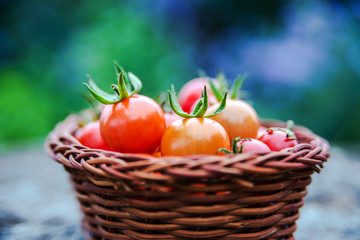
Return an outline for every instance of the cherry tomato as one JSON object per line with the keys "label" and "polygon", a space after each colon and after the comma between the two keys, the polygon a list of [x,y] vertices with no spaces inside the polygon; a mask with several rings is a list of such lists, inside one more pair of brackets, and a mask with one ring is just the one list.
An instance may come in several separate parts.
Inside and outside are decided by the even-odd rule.
{"label": "cherry tomato", "polygon": [[241,140],[237,143],[238,148],[241,149],[242,147],[242,153],[253,152],[253,153],[260,152],[265,152],[263,153],[269,152],[271,151],[269,147],[264,143],[256,139],[252,139],[249,138]]}
{"label": "cherry tomato", "polygon": [[99,121],[95,121],[87,124],[82,128],[81,128],[75,133],[75,137],[78,139],[81,144],[85,146],[90,148],[106,150],[110,150],[109,148],[104,141],[101,135],[100,130],[100,126]]}
{"label": "cherry tomato", "polygon": [[273,151],[279,151],[285,148],[293,147],[298,144],[298,142],[295,136],[291,137],[289,134],[288,130],[279,128],[275,129],[270,128],[258,139],[263,142]]}
{"label": "cherry tomato", "polygon": [[160,148],[162,156],[179,156],[201,154],[209,154],[214,155],[219,148],[230,148],[230,139],[224,128],[217,122],[208,118],[188,118],[184,119],[181,119],[174,122],[166,129],[161,141],[161,148]]}
{"label": "cherry tomato", "polygon": [[[259,125],[259,119],[257,114],[253,107],[244,101],[240,100],[236,100],[228,99],[226,103],[226,107],[222,112],[215,116],[210,118],[215,120],[221,124],[226,130],[231,140],[232,139],[237,137],[246,138],[256,138],[258,133]],[[215,104],[209,108],[208,112],[212,113],[218,108],[219,104]]]}
{"label": "cherry tomato", "polygon": [[183,118],[173,112],[165,112],[164,115],[166,123],[166,127],[168,127],[170,124],[179,119],[181,119]]}
{"label": "cherry tomato", "polygon": [[[210,87],[208,83],[208,78],[203,77],[199,77],[191,80],[186,83],[180,90],[178,94],[178,101],[184,112],[190,113],[192,105],[195,103],[200,99],[202,90],[204,89],[204,85],[206,85],[209,90],[211,88]],[[208,92],[209,98],[211,98],[212,94],[210,91]]]}
{"label": "cherry tomato", "polygon": [[111,150],[126,153],[147,153],[151,154],[159,147],[162,135],[165,130],[165,120],[163,111],[159,105],[152,99],[142,95],[134,95],[116,103],[105,106],[100,117],[100,127],[101,133],[105,141]]}

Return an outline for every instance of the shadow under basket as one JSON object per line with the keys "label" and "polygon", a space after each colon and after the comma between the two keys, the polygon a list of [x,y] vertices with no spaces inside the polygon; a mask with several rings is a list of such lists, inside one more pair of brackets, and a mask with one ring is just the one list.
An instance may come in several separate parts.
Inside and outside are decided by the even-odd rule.
{"label": "shadow under basket", "polygon": [[[77,115],[70,115],[49,134],[45,144],[46,151],[53,159],[62,164],[70,175],[72,184],[83,215],[82,228],[85,239],[103,240],[118,239],[276,239],[293,239],[300,208],[304,205],[304,198],[307,193],[306,186],[311,183],[311,175],[315,172],[319,172],[329,155],[329,143],[302,126],[295,126],[294,130],[299,142],[295,147],[265,154],[241,154],[221,156],[206,156],[166,157],[158,158],[137,154],[125,154],[88,148],[80,144],[73,136],[83,118]],[[263,126],[284,126],[278,122],[263,122]]]}

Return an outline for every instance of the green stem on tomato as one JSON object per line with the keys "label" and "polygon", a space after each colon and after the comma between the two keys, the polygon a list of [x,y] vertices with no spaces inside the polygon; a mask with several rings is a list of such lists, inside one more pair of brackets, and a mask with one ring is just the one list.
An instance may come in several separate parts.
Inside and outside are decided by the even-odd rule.
{"label": "green stem on tomato", "polygon": [[230,150],[225,148],[220,148],[216,151],[216,155],[219,151],[220,152],[224,153],[228,155],[229,154],[233,154],[233,151]]}
{"label": "green stem on tomato", "polygon": [[220,92],[226,92],[224,91],[228,90],[228,82],[226,76],[223,71],[219,70],[217,74],[216,78],[219,88]]}
{"label": "green stem on tomato", "polygon": [[118,65],[117,62],[114,62],[115,69],[117,73],[117,77],[118,85],[112,84],[111,88],[116,94],[110,94],[104,91],[98,87],[88,74],[88,83],[83,83],[87,88],[90,93],[95,99],[101,103],[106,104],[113,104],[117,102],[121,101],[137,93],[141,90],[142,86],[140,79],[130,72],[126,73],[121,66]]}
{"label": "green stem on tomato", "polygon": [[126,83],[125,83],[123,71],[121,71],[118,77],[118,87],[116,92],[115,90],[115,92],[120,95],[119,96],[121,100],[125,99],[129,97],[129,89],[127,89]]}
{"label": "green stem on tomato", "polygon": [[209,78],[208,77],[208,81],[211,89],[215,97],[218,101],[220,101],[222,97],[222,94],[219,88],[215,86],[214,82]]}
{"label": "green stem on tomato", "polygon": [[119,65],[117,61],[112,62],[114,63],[114,67],[116,72],[116,74],[118,78],[122,71],[124,74],[124,78],[126,86],[129,89],[131,89],[131,85],[130,82],[129,77],[124,70],[122,66]]}
{"label": "green stem on tomato", "polygon": [[223,111],[225,109],[227,96],[228,93],[227,90],[224,94],[224,95],[221,101],[219,106],[213,114],[205,115],[205,117],[211,117],[216,115]]}
{"label": "green stem on tomato", "polygon": [[199,112],[200,108],[204,105],[204,101],[203,100],[199,100],[196,105],[194,109],[192,114],[194,114],[194,115]]}
{"label": "green stem on tomato", "polygon": [[130,80],[130,84],[134,89],[130,95],[132,95],[138,93],[142,88],[142,83],[140,79],[134,74],[132,72],[128,72],[127,74],[124,72],[128,76]]}
{"label": "green stem on tomato", "polygon": [[[222,83],[225,81],[226,82],[227,81],[224,74],[223,73],[219,73],[217,77],[217,81],[220,82],[218,88],[215,84],[210,78],[208,78],[209,84],[214,95],[217,100],[220,101],[224,92],[228,90],[227,84]],[[246,79],[247,79],[247,75],[243,74],[244,75],[238,75],[234,81],[232,86],[229,91],[230,93],[230,99],[235,99],[239,98],[239,95],[240,91],[244,84]]]}
{"label": "green stem on tomato", "polygon": [[248,77],[244,74],[242,75],[238,75],[235,80],[231,88],[231,94],[230,99],[234,99],[239,98],[239,94],[247,78]]}
{"label": "green stem on tomato", "polygon": [[238,154],[243,152],[244,150],[244,146],[242,143],[239,149],[238,145],[237,145],[239,141],[245,141],[251,138],[245,138],[237,137],[232,139],[232,145],[231,143],[232,149],[232,151],[229,150],[224,148],[220,148],[216,151],[218,152],[222,152],[226,154]]}
{"label": "green stem on tomato", "polygon": [[237,145],[237,143],[242,139],[239,137],[235,137],[237,138],[232,139],[232,147],[233,153],[241,153],[242,151],[242,147],[240,150]]}
{"label": "green stem on tomato", "polygon": [[172,84],[171,86],[171,90],[172,91],[168,90],[168,94],[169,104],[173,111],[178,115],[185,118],[202,117],[210,117],[214,116],[219,113],[225,108],[226,104],[226,101],[227,91],[224,95],[219,106],[213,114],[206,114],[206,112],[208,108],[209,103],[207,91],[205,85],[202,94],[202,96],[197,103],[194,110],[192,114],[189,114],[183,111],[181,107],[178,102],[174,86]]}
{"label": "green stem on tomato", "polygon": [[171,85],[171,90],[172,91],[168,90],[168,96],[169,104],[173,111],[178,115],[182,117],[187,118],[193,117],[194,116],[183,111],[177,100],[176,94],[175,90],[174,85]]}

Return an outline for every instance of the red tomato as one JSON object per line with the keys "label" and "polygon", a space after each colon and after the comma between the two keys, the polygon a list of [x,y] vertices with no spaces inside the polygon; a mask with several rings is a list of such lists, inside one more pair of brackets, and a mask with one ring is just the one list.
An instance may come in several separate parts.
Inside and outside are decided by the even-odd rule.
{"label": "red tomato", "polygon": [[165,130],[165,120],[163,111],[159,105],[152,99],[142,95],[134,95],[114,104],[106,105],[101,114],[100,121],[100,127],[101,133],[105,141],[111,150],[126,153],[147,153],[151,154],[159,147],[162,136]]}
{"label": "red tomato", "polygon": [[165,116],[166,126],[167,127],[172,123],[177,120],[180,119],[181,119],[183,118],[173,112],[167,112],[163,115]]}
{"label": "red tomato", "polygon": [[81,128],[76,132],[75,137],[78,139],[81,144],[85,146],[90,148],[106,150],[110,150],[109,148],[104,141],[101,135],[99,121],[95,121],[87,124],[82,128]]}
{"label": "red tomato", "polygon": [[[259,125],[259,119],[257,114],[253,107],[244,101],[238,100],[227,99],[225,108],[222,112],[215,116],[210,118],[220,123],[226,130],[231,140],[232,139],[237,137],[246,138],[256,138],[258,133]],[[219,104],[215,104],[209,108],[208,112],[213,113],[219,106]]]}
{"label": "red tomato", "polygon": [[238,148],[241,149],[242,146],[242,153],[253,152],[253,153],[260,152],[265,152],[263,153],[269,152],[271,151],[269,147],[264,143],[256,139],[252,139],[248,138],[248,139],[241,140],[238,142],[237,143]]}
{"label": "red tomato", "polygon": [[219,148],[230,148],[230,139],[224,128],[216,121],[206,118],[188,118],[184,119],[181,119],[174,122],[166,129],[161,141],[161,148],[160,148],[162,156],[179,156],[201,154],[209,154],[214,155]]}
{"label": "red tomato", "polygon": [[[200,99],[203,88],[204,90],[204,86],[205,84],[209,90],[210,88],[210,87],[208,83],[208,78],[204,77],[200,77],[191,80],[186,83],[180,90],[178,94],[178,101],[184,112],[190,113],[191,109],[191,108],[195,102]],[[209,91],[208,93],[210,100],[213,95],[210,91]]]}
{"label": "red tomato", "polygon": [[270,128],[258,139],[263,142],[273,151],[279,151],[285,148],[293,147],[298,144],[296,137],[289,137],[289,133],[286,130],[282,129],[272,129]]}

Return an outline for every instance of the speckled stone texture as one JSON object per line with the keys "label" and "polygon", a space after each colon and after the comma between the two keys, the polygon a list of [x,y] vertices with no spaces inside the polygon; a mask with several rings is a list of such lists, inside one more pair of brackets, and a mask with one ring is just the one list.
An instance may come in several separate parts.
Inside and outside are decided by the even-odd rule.
{"label": "speckled stone texture", "polygon": [[[24,149],[14,149],[3,152],[0,156],[0,240],[43,240],[47,239],[56,240],[70,239],[75,240],[82,240],[81,231],[79,225],[81,216],[66,173],[61,165],[47,157],[42,148],[41,143]],[[314,174],[312,183],[308,189],[309,193],[305,200],[305,205],[301,210],[301,218],[297,221],[298,229],[295,234],[297,240],[315,240],[319,239],[334,240],[346,239],[351,240],[360,240],[360,146],[348,148],[349,150],[336,146],[332,146],[332,155],[321,174]]]}
{"label": "speckled stone texture", "polygon": [[59,240],[70,239],[78,240],[83,239],[81,230],[78,226],[81,216],[66,173],[61,165],[48,158],[40,144],[33,147],[23,150],[14,149],[8,152],[2,153],[0,159],[0,240]]}

